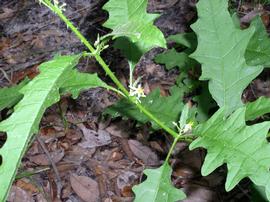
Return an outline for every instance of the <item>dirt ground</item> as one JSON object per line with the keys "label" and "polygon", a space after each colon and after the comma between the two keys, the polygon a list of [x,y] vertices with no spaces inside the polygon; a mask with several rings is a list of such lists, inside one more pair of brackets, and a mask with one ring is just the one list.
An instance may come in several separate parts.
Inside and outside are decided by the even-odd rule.
{"label": "dirt ground", "polygon": [[[171,139],[161,131],[150,133],[149,124],[139,128],[133,120],[113,119],[102,116],[103,110],[117,101],[117,96],[103,89],[97,88],[82,93],[77,100],[64,96],[59,103],[49,108],[44,116],[40,125],[40,132],[33,141],[24,157],[10,194],[9,201],[16,202],[36,202],[55,201],[78,202],[83,201],[96,202],[100,201],[109,202],[124,202],[133,201],[134,195],[131,189],[133,185],[137,184],[145,179],[142,172],[145,168],[153,168],[161,165],[171,144]],[[33,78],[37,73],[37,66],[57,54],[66,54],[77,53],[84,50],[83,46],[58,18],[47,9],[34,0],[0,0],[0,88],[16,84],[26,76]],[[173,172],[172,180],[174,185],[179,188],[183,188],[188,197],[185,202],[251,201],[250,184],[248,180],[242,181],[235,189],[227,194],[224,189],[226,167],[221,167],[212,174],[206,177],[201,177],[200,170],[205,154],[204,150],[189,151],[186,143],[178,143],[171,161]],[[163,32],[167,36],[173,34],[191,31],[189,25],[196,20],[195,0],[149,0],[148,11],[154,13],[158,13],[162,15],[155,23]],[[66,0],[67,5],[66,14],[80,29],[89,40],[94,42],[98,34],[106,34],[109,30],[102,27],[108,16],[101,8],[108,1],[104,0]],[[166,95],[170,86],[174,84],[178,71],[174,69],[166,72],[163,65],[153,63],[153,57],[164,50],[157,48],[144,55],[136,70],[136,76],[143,76],[144,87],[149,92],[157,87]],[[269,27],[269,6],[247,1],[232,1],[231,8],[236,10],[241,18],[242,26],[247,25],[252,17],[253,13],[261,13],[264,17],[265,25]],[[103,57],[121,79],[125,85],[128,80],[128,67],[127,63],[117,50],[110,48],[101,53]],[[253,100],[262,95],[269,96],[269,71],[264,71],[246,90],[243,96],[243,100]],[[101,78],[109,82],[104,73],[93,59],[88,59],[81,62],[78,67],[82,72],[98,72]],[[7,111],[2,111],[0,118],[6,117]]]}

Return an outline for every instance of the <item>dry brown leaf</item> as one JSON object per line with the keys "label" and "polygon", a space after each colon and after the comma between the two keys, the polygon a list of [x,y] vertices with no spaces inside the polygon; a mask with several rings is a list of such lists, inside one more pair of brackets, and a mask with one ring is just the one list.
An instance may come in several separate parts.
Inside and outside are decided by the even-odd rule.
{"label": "dry brown leaf", "polygon": [[16,186],[22,188],[22,189],[31,193],[34,193],[39,192],[38,188],[36,186],[29,182],[27,182],[24,180],[21,179],[16,181]]}
{"label": "dry brown leaf", "polygon": [[36,202],[47,202],[47,201],[43,195],[43,194],[40,193],[36,195]]}
{"label": "dry brown leaf", "polygon": [[150,165],[155,166],[153,165],[158,165],[160,164],[159,159],[156,153],[155,153],[148,147],[144,145],[136,140],[129,140],[128,143],[131,150],[135,156],[143,161],[146,165]]}
{"label": "dry brown leaf", "polygon": [[86,176],[79,176],[75,174],[73,174],[70,176],[70,180],[71,186],[74,191],[80,198],[86,202],[96,202],[100,201],[100,195],[98,185],[98,183],[94,180]]}
{"label": "dry brown leaf", "polygon": [[133,195],[132,189],[131,191],[132,186],[138,178],[138,177],[135,173],[130,171],[127,171],[122,173],[118,176],[116,181],[117,187],[120,191],[122,196],[127,197],[132,197]]}
{"label": "dry brown leaf", "polygon": [[87,128],[82,124],[78,124],[78,126],[81,130],[83,133],[85,139],[86,140],[82,142],[78,145],[84,148],[95,148],[101,146],[107,145],[111,143],[111,139],[110,135],[107,131],[103,130],[98,130],[98,132],[95,131]]}
{"label": "dry brown leaf", "polygon": [[[45,154],[39,154],[37,155],[31,156],[30,155],[29,160],[32,162],[38,165],[43,165],[43,166],[47,165],[51,165],[51,163],[48,159],[47,155]],[[50,156],[52,160],[54,163],[58,163],[63,158],[65,154],[64,155],[64,150],[60,150],[62,149],[58,150],[57,150],[53,152],[50,152]]]}
{"label": "dry brown leaf", "polygon": [[15,186],[11,186],[13,187],[11,188],[9,196],[7,200],[9,202],[34,202],[32,198],[29,194],[29,193],[19,187]]}
{"label": "dry brown leaf", "polygon": [[128,138],[129,134],[128,131],[127,131],[122,127],[121,127],[120,123],[119,125],[113,124],[111,125],[110,126],[106,128],[106,132],[107,130],[111,135],[122,138]]}

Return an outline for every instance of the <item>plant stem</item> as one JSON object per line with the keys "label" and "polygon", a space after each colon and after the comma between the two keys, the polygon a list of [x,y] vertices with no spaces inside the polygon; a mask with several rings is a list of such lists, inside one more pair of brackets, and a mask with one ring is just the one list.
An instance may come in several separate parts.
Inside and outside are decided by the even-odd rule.
{"label": "plant stem", "polygon": [[175,147],[177,142],[181,139],[183,138],[181,137],[183,137],[181,133],[180,132],[177,136],[176,138],[175,136],[172,146],[170,148],[169,153],[167,155],[165,162],[168,162],[171,155]]}
{"label": "plant stem", "polygon": [[[95,53],[95,49],[81,33],[63,13],[61,9],[57,6],[53,5],[49,0],[44,0],[44,4],[59,16],[61,20],[65,22],[65,23],[74,33],[80,40],[89,50],[93,55],[97,61],[102,67],[106,73],[116,85],[122,92],[130,102],[136,105],[142,113],[143,113],[149,118],[156,122],[158,125],[175,138],[179,138],[180,140],[180,137],[178,137],[178,133],[174,131],[168,127],[162,122],[158,119],[142,105],[134,100],[134,98],[130,96],[128,91],[117,78],[106,63],[105,62],[100,55]],[[185,140],[185,138],[182,139]]]}

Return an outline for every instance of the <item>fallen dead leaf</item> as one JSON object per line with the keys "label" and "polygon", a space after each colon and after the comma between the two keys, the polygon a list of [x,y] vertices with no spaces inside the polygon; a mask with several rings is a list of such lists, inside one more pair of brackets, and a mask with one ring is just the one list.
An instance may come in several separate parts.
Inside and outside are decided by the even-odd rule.
{"label": "fallen dead leaf", "polygon": [[79,163],[88,159],[91,159],[96,150],[95,148],[90,149],[86,149],[82,147],[77,145],[73,145],[71,149],[72,150],[67,151],[65,158],[65,160],[72,162],[77,162]]}
{"label": "fallen dead leaf", "polygon": [[127,197],[133,197],[132,186],[138,178],[138,177],[135,173],[130,171],[125,171],[127,172],[124,172],[117,177],[117,187],[120,191],[122,196]]}
{"label": "fallen dead leaf", "polygon": [[103,130],[98,130],[98,132],[95,131],[87,128],[82,124],[78,124],[78,126],[81,130],[83,133],[85,139],[86,140],[78,144],[80,146],[84,148],[94,148],[110,144],[111,143],[111,139],[110,135],[107,131]]}
{"label": "fallen dead leaf", "polygon": [[36,195],[36,202],[46,202],[48,201],[44,198],[43,194],[40,193]]}
{"label": "fallen dead leaf", "polygon": [[34,193],[39,192],[38,188],[36,186],[29,182],[24,181],[26,180],[19,179],[21,180],[17,180],[15,184],[17,185],[15,186],[22,188],[22,189],[31,193]]}
{"label": "fallen dead leaf", "polygon": [[122,138],[128,138],[129,134],[128,132],[123,129],[124,128],[119,125],[121,124],[117,125],[114,124],[106,128],[106,132],[107,130],[111,135]]}
{"label": "fallen dead leaf", "polygon": [[9,202],[34,202],[32,198],[29,193],[19,187],[15,186],[11,186],[13,187],[11,188],[9,196],[7,200]]}
{"label": "fallen dead leaf", "polygon": [[[47,165],[51,165],[51,163],[48,159],[47,155],[45,154],[39,154],[37,155],[31,156],[30,155],[29,160],[32,162],[38,165],[43,165],[43,166]],[[58,163],[64,156],[65,155],[64,150],[60,149],[61,150],[55,150],[57,151],[50,152],[50,156],[52,160],[54,163]]]}
{"label": "fallen dead leaf", "polygon": [[148,147],[144,145],[136,140],[128,140],[128,143],[131,150],[135,156],[143,161],[146,165],[150,165],[154,166],[155,165],[159,165],[160,163],[159,159],[156,153],[155,153]]}
{"label": "fallen dead leaf", "polygon": [[86,176],[79,176],[75,174],[73,174],[70,176],[70,180],[71,186],[74,191],[80,198],[86,202],[96,202],[100,201],[100,195],[98,185],[98,183],[94,180]]}
{"label": "fallen dead leaf", "polygon": [[110,160],[115,161],[121,160],[123,158],[123,154],[117,151],[116,151],[114,152],[113,152],[110,158]]}

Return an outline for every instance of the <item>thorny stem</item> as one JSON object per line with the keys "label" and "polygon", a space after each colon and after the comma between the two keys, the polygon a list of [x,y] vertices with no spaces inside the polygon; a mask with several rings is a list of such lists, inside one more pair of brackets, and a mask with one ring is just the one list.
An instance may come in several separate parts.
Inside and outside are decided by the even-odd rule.
{"label": "thorny stem", "polygon": [[96,53],[96,50],[81,33],[63,13],[61,9],[57,6],[53,4],[50,0],[41,0],[40,2],[42,3],[58,15],[62,21],[64,21],[67,26],[68,27],[69,27],[80,40],[89,50],[93,55],[97,61],[102,67],[106,73],[116,85],[122,92],[127,99],[132,103],[136,105],[142,113],[143,113],[149,118],[154,121],[162,128],[171,135],[179,140],[187,141],[185,137],[181,136],[179,136],[177,132],[168,127],[162,122],[157,118],[142,105],[133,98],[135,97],[130,96],[128,91],[117,78],[115,75],[99,54]]}

